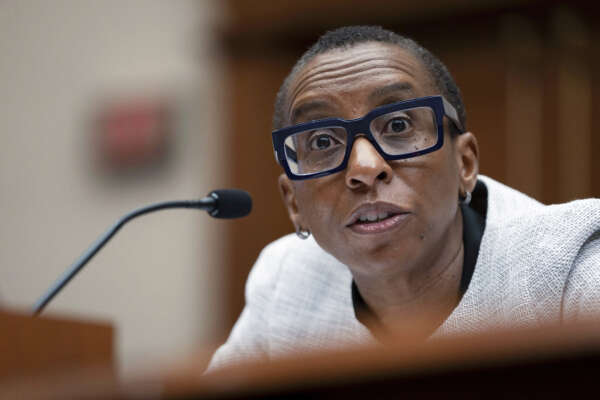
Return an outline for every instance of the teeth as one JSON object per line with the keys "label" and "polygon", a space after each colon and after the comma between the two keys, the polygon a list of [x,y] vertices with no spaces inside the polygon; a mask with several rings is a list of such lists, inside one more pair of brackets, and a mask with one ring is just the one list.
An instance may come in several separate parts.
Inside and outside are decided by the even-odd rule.
{"label": "teeth", "polygon": [[380,220],[386,219],[389,215],[390,214],[386,212],[382,212],[370,211],[360,216],[359,219],[360,222],[374,222]]}

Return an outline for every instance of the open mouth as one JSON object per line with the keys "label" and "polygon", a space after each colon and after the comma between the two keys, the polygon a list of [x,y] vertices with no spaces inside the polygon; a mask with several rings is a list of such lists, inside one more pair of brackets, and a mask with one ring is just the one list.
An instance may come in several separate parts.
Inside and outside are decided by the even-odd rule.
{"label": "open mouth", "polygon": [[388,213],[384,214],[382,213],[377,215],[375,219],[371,218],[359,218],[352,224],[348,226],[353,232],[361,234],[369,234],[382,233],[400,226],[408,219],[409,213]]}
{"label": "open mouth", "polygon": [[400,213],[384,212],[378,212],[372,211],[374,212],[369,212],[365,214],[360,215],[354,224],[366,224],[380,222],[387,219],[399,214]]}
{"label": "open mouth", "polygon": [[358,208],[352,215],[347,227],[356,233],[364,234],[379,233],[395,228],[402,224],[407,220],[410,213],[396,206],[386,203],[377,203],[373,204],[366,204]]}

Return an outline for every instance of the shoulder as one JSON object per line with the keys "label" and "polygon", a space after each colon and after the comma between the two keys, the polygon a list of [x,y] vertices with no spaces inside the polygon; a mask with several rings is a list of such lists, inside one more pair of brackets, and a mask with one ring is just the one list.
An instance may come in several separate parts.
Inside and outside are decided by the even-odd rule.
{"label": "shoulder", "polygon": [[325,273],[331,269],[337,270],[345,267],[331,255],[322,249],[316,242],[312,236],[305,240],[300,239],[294,234],[288,234],[268,244],[260,253],[256,263],[250,274],[249,279],[254,280],[261,280],[268,276],[272,278],[278,277],[283,270],[296,269],[304,270],[317,268]]}
{"label": "shoulder", "polygon": [[[210,370],[246,359],[255,359],[268,358],[284,349],[293,349],[306,335],[306,330],[310,330],[316,315],[322,318],[327,316],[323,314],[324,305],[328,302],[332,287],[341,287],[340,280],[345,276],[343,266],[318,246],[314,239],[302,240],[291,234],[276,240],[265,247],[261,252],[248,277],[245,294],[246,304],[226,343],[218,349],[210,363]],[[349,282],[346,289],[350,290]]]}
{"label": "shoulder", "polygon": [[597,317],[600,313],[600,229],[586,241],[579,251],[574,261],[567,280],[564,291],[564,297],[562,311],[562,315],[565,320],[574,320],[589,317],[593,315]]}
{"label": "shoulder", "polygon": [[517,191],[483,176],[482,180],[488,189],[488,211],[477,263],[471,285],[467,293],[473,305],[491,310],[491,314],[510,321],[517,319],[536,321],[544,319],[555,319],[561,315],[565,293],[579,293],[591,287],[575,283],[584,281],[590,273],[596,278],[588,279],[595,287],[594,291],[600,294],[600,275],[598,263],[600,222],[600,199],[578,200],[562,204],[545,205]]}
{"label": "shoulder", "polygon": [[323,257],[333,260],[335,259],[322,249],[316,242],[312,236],[305,240],[299,238],[294,234],[288,234],[270,243],[264,247],[259,256],[258,261],[281,263],[287,261],[292,262],[318,260],[323,260]]}
{"label": "shoulder", "polygon": [[487,213],[486,224],[505,221],[509,218],[517,217],[520,215],[538,211],[543,209],[544,205],[538,201],[530,197],[525,194],[484,175],[480,175],[478,180],[485,184],[488,193],[487,204]]}
{"label": "shoulder", "polygon": [[486,229],[508,232],[512,235],[516,234],[520,236],[533,234],[532,238],[542,236],[559,241],[564,241],[567,237],[572,239],[567,241],[572,244],[579,243],[580,246],[593,234],[600,229],[600,199],[589,199],[577,200],[561,204],[545,205],[530,197],[518,191],[484,176],[479,179],[486,184],[488,191],[488,214],[486,220]]}
{"label": "shoulder", "polygon": [[288,234],[267,245],[261,252],[255,264],[250,273],[246,286],[247,296],[251,296],[256,288],[268,286],[272,291],[285,292],[290,293],[304,290],[317,291],[322,290],[341,277],[345,277],[349,272],[345,266],[319,246],[312,236],[305,240],[300,239],[294,234]]}

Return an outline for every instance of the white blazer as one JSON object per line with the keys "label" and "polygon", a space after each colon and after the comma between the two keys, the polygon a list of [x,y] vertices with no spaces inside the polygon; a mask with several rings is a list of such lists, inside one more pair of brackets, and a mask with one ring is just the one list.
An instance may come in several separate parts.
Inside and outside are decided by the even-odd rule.
{"label": "white blazer", "polygon": [[[563,204],[546,206],[490,178],[479,176],[488,189],[488,206],[485,227],[474,272],[468,288],[458,305],[433,335],[440,335],[483,330],[502,325],[532,325],[549,320],[558,321],[577,318],[590,312],[600,312],[600,199],[579,200]],[[352,277],[348,268],[322,249],[312,238],[301,240],[292,234],[281,238],[265,247],[252,269],[246,284],[246,304],[226,343],[217,350],[208,369],[249,358],[267,358],[292,351],[311,350],[375,341],[372,335],[355,317],[351,293]]]}

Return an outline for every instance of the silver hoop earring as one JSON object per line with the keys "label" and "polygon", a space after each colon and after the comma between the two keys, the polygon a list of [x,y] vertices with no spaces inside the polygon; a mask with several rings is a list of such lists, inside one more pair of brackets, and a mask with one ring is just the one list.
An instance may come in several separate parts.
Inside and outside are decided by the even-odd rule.
{"label": "silver hoop earring", "polygon": [[311,235],[310,231],[302,228],[300,227],[299,226],[296,230],[296,234],[300,239],[305,240]]}
{"label": "silver hoop earring", "polygon": [[459,200],[461,204],[467,205],[470,204],[472,197],[471,192],[467,191],[466,190],[463,198],[463,196],[459,196]]}

